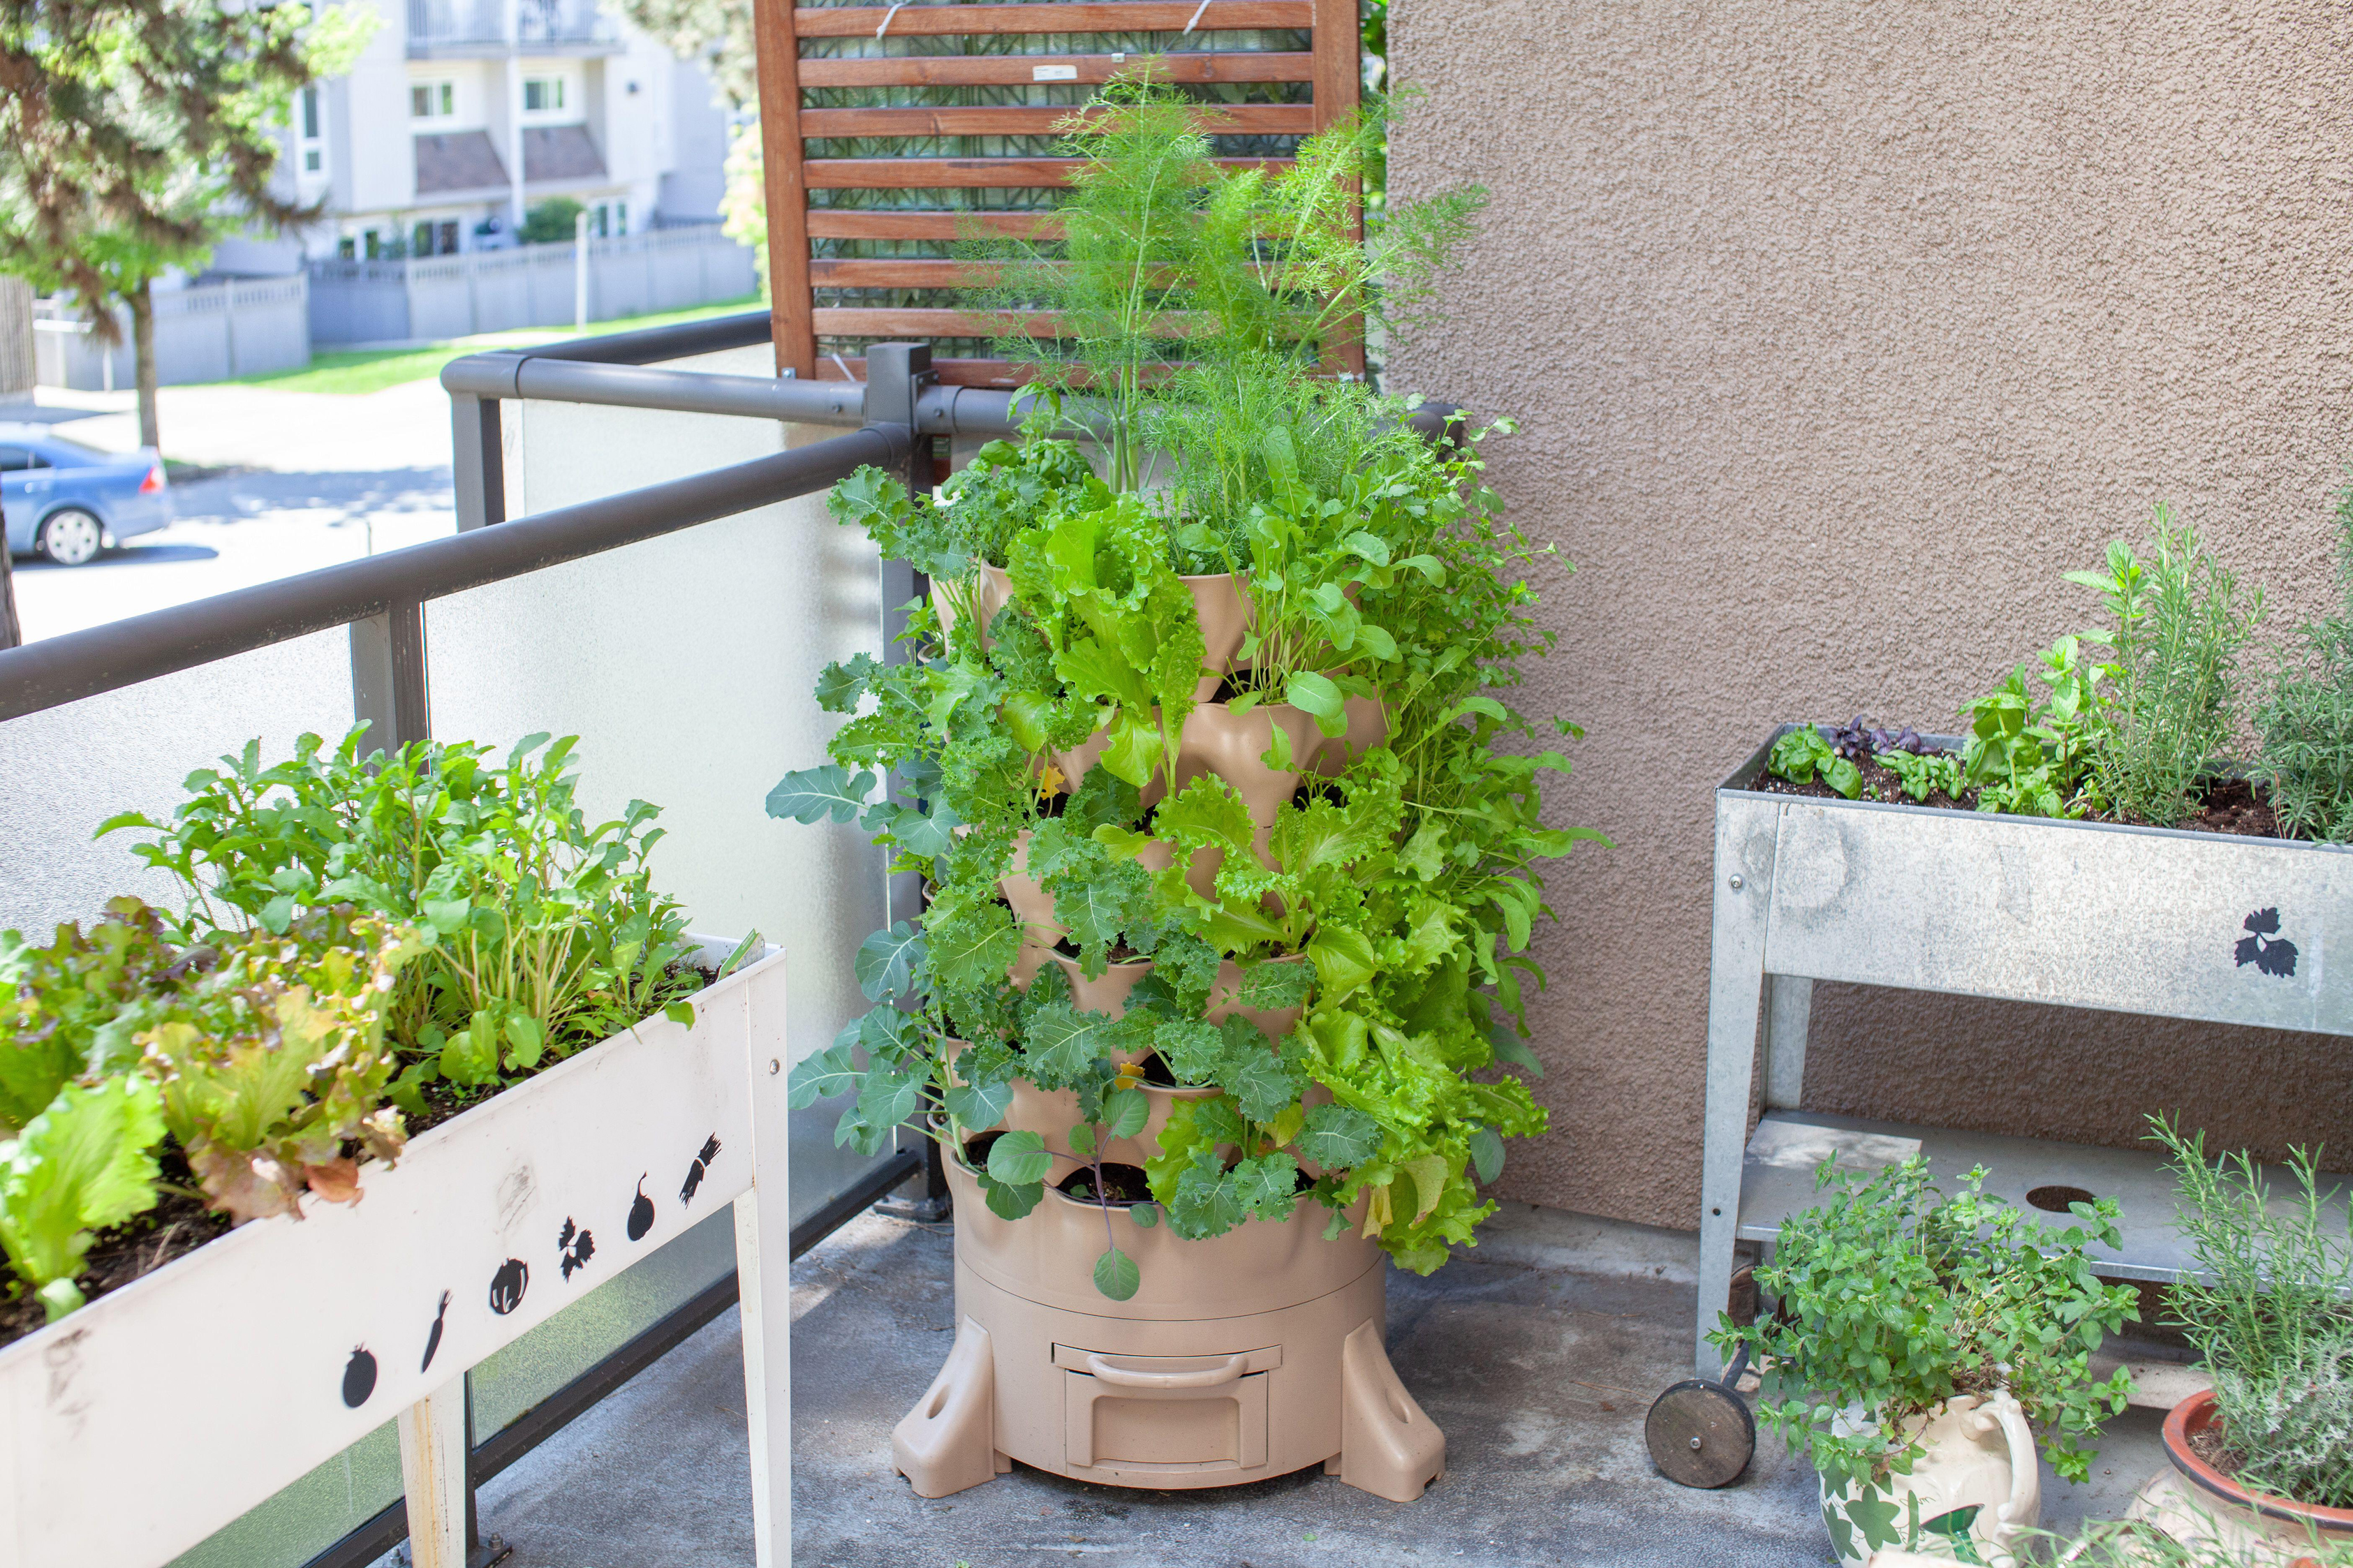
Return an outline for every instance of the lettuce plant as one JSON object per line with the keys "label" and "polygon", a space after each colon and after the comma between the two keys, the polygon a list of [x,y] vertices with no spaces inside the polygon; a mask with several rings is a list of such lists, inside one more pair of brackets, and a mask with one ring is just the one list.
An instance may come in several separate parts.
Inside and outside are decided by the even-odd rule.
{"label": "lettuce plant", "polygon": [[153,1152],[165,1131],[157,1085],[137,1074],[123,1074],[89,1087],[69,1085],[14,1138],[0,1142],[0,1245],[19,1279],[37,1294],[51,1322],[85,1304],[75,1279],[97,1230],[122,1223],[156,1205],[158,1165]]}

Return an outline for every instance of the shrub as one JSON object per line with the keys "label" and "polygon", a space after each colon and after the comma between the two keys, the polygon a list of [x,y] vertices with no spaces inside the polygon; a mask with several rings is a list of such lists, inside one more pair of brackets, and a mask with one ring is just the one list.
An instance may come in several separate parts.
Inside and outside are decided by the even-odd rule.
{"label": "shrub", "polygon": [[558,196],[548,199],[528,209],[519,233],[520,242],[526,244],[571,243],[575,239],[578,216],[585,210],[581,203],[572,198]]}
{"label": "shrub", "polygon": [[2291,1192],[2274,1199],[2261,1167],[2243,1151],[2208,1160],[2202,1134],[2188,1138],[2167,1118],[2154,1117],[2152,1136],[2168,1151],[2180,1197],[2178,1223],[2189,1244],[2195,1269],[2172,1290],[2172,1315],[2211,1371],[2225,1439],[2244,1484],[2305,1502],[2353,1508],[2353,1234],[2339,1240],[2325,1223],[2316,1160],[2307,1150],[2290,1151]]}
{"label": "shrub", "polygon": [[2241,653],[2263,613],[2260,588],[2242,594],[2234,575],[2219,564],[2187,525],[2176,526],[2170,507],[2158,505],[2152,519],[2152,558],[2145,564],[2122,540],[2109,545],[2104,572],[2070,572],[2067,580],[2095,588],[2116,620],[2105,719],[2093,738],[2093,766],[2102,795],[2126,817],[2168,826],[2190,814],[2209,773],[2232,740],[2238,716],[2235,685]]}
{"label": "shrub", "polygon": [[2353,482],[2338,492],[2337,518],[2341,531],[2339,570],[2348,612],[2311,622],[2299,628],[2300,649],[2279,674],[2255,721],[2262,745],[2255,777],[2266,786],[2270,803],[2283,832],[2338,843],[2353,842]]}

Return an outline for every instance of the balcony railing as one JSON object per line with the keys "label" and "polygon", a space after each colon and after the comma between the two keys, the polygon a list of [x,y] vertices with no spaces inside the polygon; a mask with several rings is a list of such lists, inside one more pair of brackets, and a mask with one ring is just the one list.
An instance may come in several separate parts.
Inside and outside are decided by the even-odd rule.
{"label": "balcony railing", "polygon": [[[411,52],[455,47],[502,51],[509,44],[506,0],[408,0],[408,45]],[[617,23],[600,10],[595,0],[520,0],[515,19],[515,47],[522,48],[610,45],[619,42]]]}

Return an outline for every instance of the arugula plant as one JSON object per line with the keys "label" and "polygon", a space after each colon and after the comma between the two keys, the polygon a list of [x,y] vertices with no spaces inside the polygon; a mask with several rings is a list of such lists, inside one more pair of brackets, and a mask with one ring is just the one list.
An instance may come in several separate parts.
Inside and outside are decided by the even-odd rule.
{"label": "arugula plant", "polygon": [[[2062,1478],[2083,1483],[2093,1454],[2082,1442],[2126,1405],[2129,1373],[2094,1381],[2088,1364],[2105,1336],[2137,1318],[2133,1287],[2101,1283],[2084,1249],[2120,1245],[2115,1199],[2070,1205],[2073,1224],[2057,1229],[1983,1192],[1984,1170],[1972,1171],[1950,1197],[1931,1181],[1926,1162],[1918,1155],[1873,1172],[1841,1171],[1825,1161],[1816,1182],[1826,1201],[1782,1222],[1772,1262],[1757,1268],[1757,1283],[1778,1300],[1778,1310],[1744,1327],[1725,1316],[1710,1338],[1727,1352],[1745,1345],[1765,1376],[1756,1412],[1761,1423],[1811,1461],[1832,1493],[1856,1489],[1865,1494],[1862,1507],[1824,1512],[1833,1530],[1858,1521],[1867,1540],[1836,1542],[1847,1556],[1900,1542],[1894,1504],[1869,1505],[1892,1475],[1907,1474],[1925,1452],[1915,1437],[1924,1419],[1955,1395],[2008,1390],[2037,1429],[2042,1449]],[[1832,1422],[1848,1407],[1860,1407],[1863,1425],[1842,1432]]]}
{"label": "arugula plant", "polygon": [[[290,759],[263,766],[258,741],[185,781],[189,797],[166,824],[133,812],[108,819],[100,834],[135,829],[155,836],[133,852],[179,880],[188,901],[181,933],[196,942],[232,939],[248,928],[282,935],[302,916],[343,905],[416,931],[424,951],[401,969],[389,1017],[393,1037],[413,1060],[394,1092],[416,1114],[423,1086],[441,1079],[467,1091],[490,1088],[662,1011],[691,1017],[686,997],[702,983],[689,967],[684,911],[653,889],[649,854],[660,838],[656,807],[632,800],[620,818],[592,824],[577,803],[572,738],[526,737],[500,760],[477,743],[429,742],[364,755],[361,726],[329,752],[318,735],[301,736]],[[749,937],[728,963],[739,963],[757,939]]]}

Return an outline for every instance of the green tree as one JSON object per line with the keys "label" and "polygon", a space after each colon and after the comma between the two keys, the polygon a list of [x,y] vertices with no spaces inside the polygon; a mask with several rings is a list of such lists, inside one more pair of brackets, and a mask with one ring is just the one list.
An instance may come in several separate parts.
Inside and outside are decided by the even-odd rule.
{"label": "green tree", "polygon": [[237,231],[274,232],[317,216],[280,189],[274,177],[288,106],[301,87],[344,69],[377,24],[372,9],[337,6],[317,18],[302,5],[248,6],[216,0],[0,0],[0,270],[23,276],[42,290],[71,292],[104,343],[120,342],[115,311],[127,306],[133,330],[142,443],[158,445],[151,282],[170,268],[200,268],[219,238]]}

